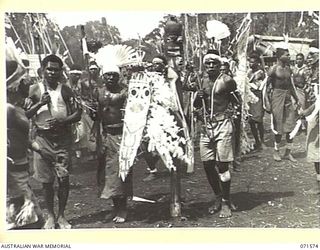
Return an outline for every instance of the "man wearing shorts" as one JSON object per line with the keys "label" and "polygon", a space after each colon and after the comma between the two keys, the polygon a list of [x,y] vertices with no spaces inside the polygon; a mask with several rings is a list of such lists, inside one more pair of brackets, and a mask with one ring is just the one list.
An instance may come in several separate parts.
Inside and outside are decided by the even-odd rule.
{"label": "man wearing shorts", "polygon": [[[71,226],[64,216],[64,213],[68,198],[69,192],[69,169],[71,165],[70,154],[72,139],[71,125],[81,119],[81,111],[76,105],[73,92],[70,88],[60,82],[62,71],[63,63],[61,59],[55,55],[49,55],[42,60],[41,67],[43,76],[43,80],[31,88],[29,94],[29,98],[32,104],[26,112],[28,118],[33,117],[36,130],[35,142],[40,149],[42,154],[35,153],[34,157],[35,179],[43,184],[44,196],[48,212],[48,217],[43,229],[54,229],[56,222],[61,229],[70,229]],[[54,183],[56,176],[58,181],[58,191],[59,209],[57,218],[55,217],[54,208]]]}
{"label": "man wearing shorts", "polygon": [[232,94],[236,89],[236,84],[232,77],[220,72],[221,59],[216,51],[211,51],[205,55],[203,60],[206,70],[202,78],[201,89],[197,92],[195,102],[195,107],[202,107],[203,115],[201,119],[203,122],[200,139],[200,153],[208,181],[215,194],[215,202],[213,206],[209,208],[209,213],[214,213],[220,211],[220,217],[223,218],[232,216],[231,210],[235,209],[234,205],[230,202],[230,195],[231,177],[228,164],[234,160],[232,141],[233,127],[232,122],[227,110],[232,100]]}

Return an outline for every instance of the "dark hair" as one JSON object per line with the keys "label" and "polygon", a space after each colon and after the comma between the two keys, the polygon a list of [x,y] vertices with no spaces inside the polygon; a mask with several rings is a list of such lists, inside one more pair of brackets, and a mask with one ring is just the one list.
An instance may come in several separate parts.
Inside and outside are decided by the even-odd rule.
{"label": "dark hair", "polygon": [[48,62],[54,62],[59,64],[60,68],[64,67],[63,66],[63,63],[61,59],[57,56],[53,54],[47,56],[42,60],[41,65],[41,67],[44,68],[47,66]]}
{"label": "dark hair", "polygon": [[296,57],[300,56],[301,57],[304,59],[305,58],[303,54],[302,53],[298,53],[297,55],[296,53]]}
{"label": "dark hair", "polygon": [[252,51],[249,55],[249,59],[254,59],[257,63],[261,63],[260,53],[257,51]]}
{"label": "dark hair", "polygon": [[278,48],[276,50],[276,57],[279,58],[286,52],[290,52],[289,51],[288,49]]}
{"label": "dark hair", "polygon": [[161,54],[157,54],[157,55],[153,57],[153,59],[156,58],[158,58],[162,60],[165,65],[169,64],[168,63],[168,62],[165,56]]}

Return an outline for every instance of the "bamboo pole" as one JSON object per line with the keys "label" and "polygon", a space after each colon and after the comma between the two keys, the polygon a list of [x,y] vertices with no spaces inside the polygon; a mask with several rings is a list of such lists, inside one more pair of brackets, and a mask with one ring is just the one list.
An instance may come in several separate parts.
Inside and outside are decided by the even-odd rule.
{"label": "bamboo pole", "polygon": [[50,55],[52,52],[50,46],[48,42],[45,38],[44,34],[45,34],[43,30],[41,25],[40,24],[40,20],[39,15],[37,12],[38,23],[39,25],[39,29],[36,25],[35,28],[39,34],[40,35],[44,50],[45,55],[47,55],[45,48],[47,48],[47,49]]}
{"label": "bamboo pole", "polygon": [[26,20],[25,24],[24,22],[26,31],[27,35],[28,33],[27,38],[28,42],[27,45],[29,48],[29,52],[30,54],[34,54],[36,53],[35,42],[33,38],[32,25],[30,25],[31,21],[31,18],[29,14],[27,14],[28,20]]}
{"label": "bamboo pole", "polygon": [[60,38],[63,44],[63,45],[65,48],[69,56],[70,60],[73,65],[74,61],[68,48],[64,40],[59,28],[57,28],[57,31]]}
{"label": "bamboo pole", "polygon": [[9,17],[8,19],[12,28],[14,32],[17,37],[18,41],[19,41],[24,52],[26,53],[26,50],[20,38],[13,25]]}
{"label": "bamboo pole", "polygon": [[[195,136],[194,123],[193,104],[194,98],[193,100],[194,93],[192,92],[190,93],[188,93],[188,98],[189,103],[188,103],[190,111],[190,138],[191,142],[190,145],[192,148],[193,153],[194,151],[194,142]],[[187,62],[189,62],[189,30],[188,15],[186,14],[184,14],[184,21],[185,25],[184,29],[185,33],[185,57]],[[187,173],[193,173],[194,171],[194,161],[193,159],[191,163],[187,165]],[[187,72],[185,77],[188,78],[189,76],[189,72],[188,74]],[[185,83],[187,80],[189,79],[185,79]]]}

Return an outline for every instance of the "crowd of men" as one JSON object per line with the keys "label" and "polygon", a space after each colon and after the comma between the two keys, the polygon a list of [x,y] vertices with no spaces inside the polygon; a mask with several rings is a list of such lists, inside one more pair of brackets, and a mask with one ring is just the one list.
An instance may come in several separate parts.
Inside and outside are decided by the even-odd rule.
{"label": "crowd of men", "polygon": [[[83,77],[84,73],[78,65],[71,65],[67,78],[63,77],[63,62],[57,55],[49,55],[42,60],[40,73],[41,79],[28,90],[23,80],[13,82],[7,81],[8,185],[8,206],[11,228],[40,227],[47,229],[55,229],[57,225],[62,229],[70,229],[71,225],[64,214],[69,194],[69,179],[72,155],[82,158],[81,151],[85,146],[97,159],[99,197],[105,199],[113,199],[114,213],[110,218],[116,223],[126,222],[128,197],[132,196],[132,171],[123,182],[119,176],[119,151],[123,128],[123,111],[127,96],[128,87],[119,67],[111,64],[107,67],[100,68],[94,60],[90,61],[88,67],[90,76]],[[263,116],[266,110],[271,113],[274,138],[274,161],[286,159],[295,162],[292,152],[293,137],[291,133],[295,127],[297,119],[302,119],[302,131],[307,130],[307,160],[314,163],[317,176],[317,184],[310,194],[320,194],[319,139],[319,48],[310,49],[305,61],[303,54],[296,54],[295,65],[290,65],[289,51],[285,48],[277,48],[277,63],[266,72],[261,62],[261,55],[254,51],[248,55],[248,83],[253,94],[257,97],[258,101],[250,105],[249,114],[249,123],[255,143],[255,150],[265,149]],[[200,82],[195,78],[179,79],[178,92],[182,93],[183,89],[195,92],[194,106],[197,111],[197,119],[201,122],[200,141],[200,154],[206,176],[215,196],[214,204],[207,209],[209,213],[218,213],[221,218],[230,217],[237,208],[230,199],[231,175],[229,167],[235,160],[236,127],[233,108],[242,104],[237,92],[237,84],[233,78],[234,70],[230,68],[230,64],[215,50],[210,50],[204,55],[203,64],[206,70],[200,76]],[[47,215],[44,220],[37,200],[29,186],[29,171],[28,152],[33,149],[33,177],[42,184]],[[168,78],[168,71],[172,69],[163,55],[156,55],[152,61],[153,65],[149,70],[158,72]],[[14,208],[26,206],[25,197],[33,204],[36,212],[24,222]],[[156,176],[156,163],[160,158],[157,154],[146,152],[144,157],[151,171],[152,177]],[[7,80],[20,66],[12,61],[7,61]],[[58,214],[54,212],[55,182],[57,180]],[[286,142],[284,154],[280,154],[280,143],[284,135]],[[29,119],[32,120],[32,136],[29,135]],[[177,75],[181,76],[185,73],[176,71]],[[145,180],[153,180],[149,177]]]}

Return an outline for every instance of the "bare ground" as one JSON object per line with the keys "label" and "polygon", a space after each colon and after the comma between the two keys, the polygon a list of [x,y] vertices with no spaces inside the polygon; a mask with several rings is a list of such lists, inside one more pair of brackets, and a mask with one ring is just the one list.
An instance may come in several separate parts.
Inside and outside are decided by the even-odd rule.
{"label": "bare ground", "polygon": [[[238,211],[234,212],[232,217],[228,219],[220,219],[217,214],[211,215],[207,212],[213,198],[212,192],[206,178],[199,156],[199,150],[195,151],[195,173],[187,175],[183,173],[181,181],[182,207],[182,219],[171,219],[169,211],[170,191],[170,181],[169,174],[162,163],[158,164],[158,179],[148,182],[141,181],[146,175],[146,164],[143,159],[139,160],[134,169],[134,195],[156,201],[156,203],[150,203],[129,201],[129,208],[128,221],[122,224],[116,224],[104,221],[104,216],[112,211],[112,202],[97,198],[96,177],[96,161],[90,161],[85,158],[74,162],[69,200],[66,211],[66,217],[71,223],[74,229],[85,228],[151,228],[174,227],[213,227],[280,228],[320,228],[320,196],[309,196],[305,192],[315,184],[315,173],[313,164],[305,162],[305,134],[301,133],[295,138],[293,154],[298,160],[297,164],[284,160],[276,163],[272,158],[273,148],[273,141],[270,129],[266,126],[267,149],[262,151],[254,151],[243,157],[241,164],[241,172],[232,172],[231,198],[238,207]],[[33,180],[32,185],[42,207],[44,207],[41,186]]]}

